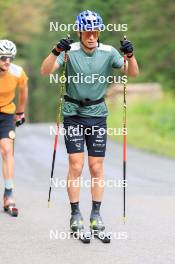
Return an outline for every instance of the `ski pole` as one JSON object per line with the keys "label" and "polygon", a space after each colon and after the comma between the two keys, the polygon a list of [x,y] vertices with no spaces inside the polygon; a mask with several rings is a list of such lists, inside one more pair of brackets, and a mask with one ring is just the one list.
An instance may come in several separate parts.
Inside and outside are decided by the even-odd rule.
{"label": "ski pole", "polygon": [[[126,97],[127,87],[125,81],[124,84],[124,89],[123,106],[123,218],[124,224],[126,221],[126,158],[127,140],[127,130],[126,113],[127,106],[126,103]],[[128,55],[124,54],[124,72],[126,75],[126,60],[127,56]],[[127,39],[125,35],[124,37],[124,41],[128,40]]]}
{"label": "ski pole", "polygon": [[[54,169],[55,163],[56,153],[58,142],[59,124],[60,126],[61,117],[63,102],[65,87],[65,83],[63,82],[61,82],[61,88],[62,89],[58,90],[58,95],[60,92],[60,97],[59,102],[57,106],[56,123],[56,133],[54,143],[54,147],[52,163],[51,173],[50,180],[49,196],[48,199],[48,207],[50,207],[51,192],[52,188],[52,184]],[[65,51],[64,58],[64,65],[61,77],[61,80],[65,79],[66,66],[68,57],[67,55],[67,51]],[[69,34],[68,36],[67,34],[67,38],[70,38]]]}

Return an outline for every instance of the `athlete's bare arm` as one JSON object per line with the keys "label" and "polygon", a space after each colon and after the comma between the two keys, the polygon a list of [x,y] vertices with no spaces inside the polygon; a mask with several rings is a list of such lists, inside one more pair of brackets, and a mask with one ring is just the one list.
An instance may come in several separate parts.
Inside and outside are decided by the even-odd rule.
{"label": "athlete's bare arm", "polygon": [[23,89],[19,89],[18,101],[17,112],[18,113],[24,112],[25,106],[28,99],[28,86],[27,81]]}
{"label": "athlete's bare arm", "polygon": [[[139,70],[137,62],[135,57],[134,56],[131,58],[127,58],[126,67],[126,74],[129,76],[134,77],[138,76],[139,72]],[[124,64],[122,67],[122,71],[123,73],[125,72],[124,69]]]}
{"label": "athlete's bare arm", "polygon": [[41,66],[41,69],[40,70],[42,75],[48,75],[56,71],[59,67],[58,63],[56,62],[57,56],[56,56],[51,53],[47,56],[49,57],[46,57]]}

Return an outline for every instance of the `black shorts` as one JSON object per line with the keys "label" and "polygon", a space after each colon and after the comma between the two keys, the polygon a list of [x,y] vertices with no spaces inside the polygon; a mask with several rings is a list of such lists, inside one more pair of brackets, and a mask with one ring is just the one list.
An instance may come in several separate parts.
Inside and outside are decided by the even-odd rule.
{"label": "black shorts", "polygon": [[86,143],[87,148],[88,152],[88,156],[103,157],[105,156],[106,146],[107,137],[106,130],[107,126],[106,125],[106,117],[85,117],[75,116],[71,116],[69,117],[64,117],[64,134],[65,144],[67,149],[67,153],[71,154],[84,152],[84,144]]}
{"label": "black shorts", "polygon": [[12,114],[0,113],[0,139],[7,138],[14,139],[15,137],[15,132],[14,115]]}

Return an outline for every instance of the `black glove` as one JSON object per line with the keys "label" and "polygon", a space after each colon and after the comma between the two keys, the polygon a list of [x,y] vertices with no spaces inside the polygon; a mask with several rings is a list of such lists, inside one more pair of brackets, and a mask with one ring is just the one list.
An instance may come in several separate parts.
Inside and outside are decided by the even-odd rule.
{"label": "black glove", "polygon": [[132,55],[133,51],[133,46],[131,42],[127,40],[122,40],[120,41],[121,45],[120,50],[125,54],[127,54],[131,53]]}
{"label": "black glove", "polygon": [[71,46],[70,48],[70,44],[74,43],[73,42],[73,40],[69,38],[65,38],[67,39],[62,39],[57,43],[55,48],[53,48],[52,52],[55,56],[59,56],[60,52],[65,51],[66,51],[70,50]]}
{"label": "black glove", "polygon": [[25,122],[25,115],[22,111],[21,113],[16,113],[16,125],[17,127],[21,125]]}
{"label": "black glove", "polygon": [[73,42],[73,40],[68,38],[66,39],[62,39],[57,43],[56,47],[59,49],[61,50],[59,51],[66,51],[70,50],[71,46],[70,48],[70,44],[74,43]]}

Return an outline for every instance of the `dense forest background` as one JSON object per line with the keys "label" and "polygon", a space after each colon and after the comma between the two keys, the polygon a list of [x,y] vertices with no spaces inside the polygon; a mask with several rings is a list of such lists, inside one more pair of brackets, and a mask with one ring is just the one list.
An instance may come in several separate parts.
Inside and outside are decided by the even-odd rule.
{"label": "dense forest background", "polygon": [[[6,38],[15,42],[18,48],[18,54],[16,62],[23,65],[29,77],[30,100],[29,101],[29,117],[31,122],[42,122],[53,121],[55,117],[55,107],[57,99],[56,93],[58,88],[56,84],[50,85],[48,77],[44,77],[40,75],[40,66],[42,61],[47,55],[53,46],[60,38],[65,37],[67,32],[56,31],[50,31],[50,21],[67,24],[74,23],[76,17],[79,12],[87,9],[99,12],[103,18],[105,24],[128,24],[128,32],[115,31],[111,32],[105,30],[101,35],[101,41],[114,46],[119,49],[120,41],[126,33],[128,39],[133,42],[137,59],[140,67],[140,76],[133,81],[139,82],[157,82],[161,83],[164,90],[171,90],[175,89],[174,83],[175,79],[174,69],[175,61],[175,54],[174,50],[175,44],[175,36],[174,32],[175,18],[175,4],[174,0],[146,0],[140,1],[136,0],[110,0],[106,1],[98,0],[94,1],[90,0],[73,0],[69,1],[53,0],[47,0],[43,1],[39,0],[5,0],[0,0],[0,39]],[[73,39],[77,42],[76,32],[70,32]]]}

